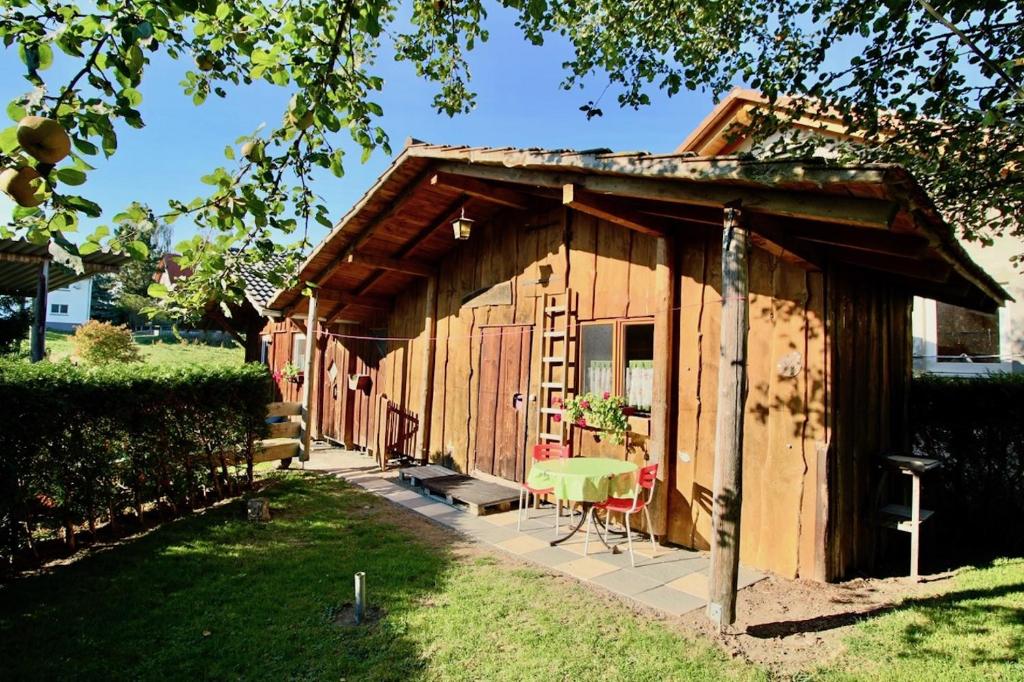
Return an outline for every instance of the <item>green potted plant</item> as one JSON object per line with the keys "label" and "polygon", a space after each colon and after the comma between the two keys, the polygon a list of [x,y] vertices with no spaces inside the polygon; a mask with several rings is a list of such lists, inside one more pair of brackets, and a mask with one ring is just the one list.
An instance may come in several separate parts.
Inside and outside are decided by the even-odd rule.
{"label": "green potted plant", "polygon": [[287,362],[281,369],[281,374],[283,378],[292,383],[301,384],[303,380],[303,371],[298,366],[291,362]]}
{"label": "green potted plant", "polygon": [[601,396],[591,393],[570,397],[564,400],[562,404],[564,415],[574,426],[604,432],[614,444],[622,445],[625,441],[625,436],[629,428],[628,417],[625,412],[625,399],[621,396],[615,396],[605,391]]}

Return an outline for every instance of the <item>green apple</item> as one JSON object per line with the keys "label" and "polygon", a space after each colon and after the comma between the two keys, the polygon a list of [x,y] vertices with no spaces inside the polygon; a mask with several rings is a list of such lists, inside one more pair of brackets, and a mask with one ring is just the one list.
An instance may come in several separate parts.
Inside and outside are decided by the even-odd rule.
{"label": "green apple", "polygon": [[23,150],[41,162],[48,164],[57,164],[69,154],[71,149],[71,141],[68,135],[58,121],[40,116],[26,116],[19,121],[16,135],[19,144]]}
{"label": "green apple", "polygon": [[304,130],[310,127],[314,121],[314,114],[311,110],[306,112],[301,116],[296,116],[293,112],[289,111],[286,117],[286,122],[290,125],[300,130]]}
{"label": "green apple", "polygon": [[241,151],[243,157],[250,161],[257,162],[261,161],[264,157],[264,143],[260,140],[249,140],[242,146]]}
{"label": "green apple", "polygon": [[7,168],[0,173],[0,190],[10,196],[20,207],[35,207],[42,203],[44,198],[36,193],[41,181],[41,175],[33,168],[27,166],[20,168]]}
{"label": "green apple", "polygon": [[195,62],[197,66],[201,71],[206,72],[213,70],[217,64],[215,56],[208,52],[204,52],[197,56]]}

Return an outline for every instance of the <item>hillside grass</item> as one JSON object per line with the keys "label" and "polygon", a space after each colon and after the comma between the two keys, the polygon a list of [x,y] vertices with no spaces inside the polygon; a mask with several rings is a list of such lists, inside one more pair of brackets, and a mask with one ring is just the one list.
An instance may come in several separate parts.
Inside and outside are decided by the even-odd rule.
{"label": "hillside grass", "polygon": [[[146,335],[135,335],[144,362],[168,366],[177,366],[195,364],[210,365],[241,364],[244,358],[244,350],[236,343],[228,342],[223,345],[211,345],[199,339],[195,340],[179,339],[167,333],[158,337]],[[73,353],[70,333],[51,331],[46,333],[46,345],[49,359],[56,362],[71,357]]]}

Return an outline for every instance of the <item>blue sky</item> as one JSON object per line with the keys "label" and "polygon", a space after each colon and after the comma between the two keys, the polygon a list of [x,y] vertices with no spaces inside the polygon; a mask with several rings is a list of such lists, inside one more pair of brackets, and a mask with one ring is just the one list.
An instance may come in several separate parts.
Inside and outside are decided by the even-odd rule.
{"label": "blue sky", "polygon": [[[434,143],[584,148],[607,147],[618,150],[671,151],[713,106],[710,93],[684,92],[670,99],[652,91],[652,105],[638,111],[618,108],[613,87],[599,101],[605,115],[588,121],[578,107],[601,94],[606,81],[596,76],[584,90],[564,91],[559,85],[563,77],[562,64],[571,54],[566,43],[555,38],[540,49],[527,43],[514,27],[512,14],[495,8],[486,23],[492,38],[471,53],[472,84],[479,96],[476,110],[452,119],[431,109],[433,87],[417,78],[410,64],[383,59],[380,70],[386,81],[384,91],[377,99],[384,109],[383,123],[396,153],[409,135]],[[196,108],[178,86],[187,64],[157,57],[148,69],[141,90],[145,99],[140,108],[147,125],[144,130],[125,129],[120,131],[118,152],[110,159],[98,158],[82,193],[103,205],[107,219],[133,201],[146,202],[159,212],[166,209],[168,198],[189,200],[209,190],[198,179],[217,165],[231,165],[223,158],[223,147],[265,122],[270,125],[279,120],[291,91],[264,84],[233,89],[225,100],[214,97]],[[326,173],[314,185],[336,220],[362,195],[391,160],[379,151],[365,164],[359,164],[360,154],[342,133],[338,140],[348,149],[345,178],[337,179]],[[15,49],[4,49],[0,74],[0,96],[4,103],[32,87],[21,76],[23,69]],[[43,75],[55,86],[67,81],[68,65],[59,62]],[[195,230],[183,219],[175,223],[175,240],[191,236]],[[0,194],[0,219],[7,220],[11,204]],[[317,241],[326,231],[317,226],[313,237]]]}

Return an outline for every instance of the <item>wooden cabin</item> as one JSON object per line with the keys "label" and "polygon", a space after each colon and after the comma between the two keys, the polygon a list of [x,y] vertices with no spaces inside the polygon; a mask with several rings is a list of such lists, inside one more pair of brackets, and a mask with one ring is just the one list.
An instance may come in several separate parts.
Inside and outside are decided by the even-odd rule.
{"label": "wooden cabin", "polygon": [[[741,562],[785,576],[834,580],[870,563],[876,533],[874,499],[880,454],[907,446],[906,414],[911,367],[910,301],[914,293],[989,312],[1007,298],[1003,290],[967,258],[925,192],[902,168],[884,165],[839,166],[818,161],[760,161],[737,157],[439,146],[410,141],[388,169],[306,260],[298,274],[304,285],[277,293],[268,306],[283,315],[264,330],[273,337],[270,361],[278,369],[286,359],[303,359],[314,433],[343,445],[375,451],[396,446],[406,455],[516,482],[524,479],[530,444],[559,438],[572,443],[575,454],[613,456],[660,463],[653,530],[661,541],[701,549],[708,548],[719,373],[723,222],[726,212],[750,234],[748,363],[743,454]],[[586,391],[628,395],[633,407],[627,444],[618,446],[594,431],[558,421],[557,397]],[[407,442],[386,442],[392,429],[383,426],[388,402],[414,423]],[[303,335],[303,358],[296,357],[297,335]]]}

